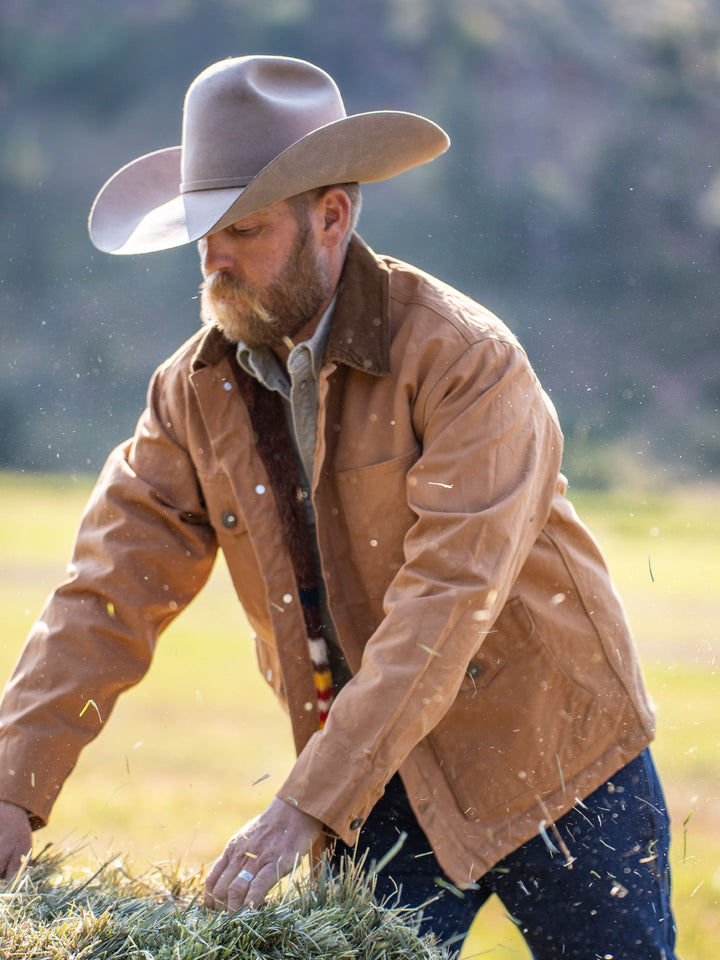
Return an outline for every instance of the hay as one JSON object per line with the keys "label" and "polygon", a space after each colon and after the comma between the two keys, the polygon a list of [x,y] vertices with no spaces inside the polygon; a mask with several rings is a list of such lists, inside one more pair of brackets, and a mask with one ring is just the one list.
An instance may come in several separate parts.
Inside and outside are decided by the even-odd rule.
{"label": "hay", "polygon": [[448,960],[448,952],[417,933],[418,917],[414,912],[388,905],[378,905],[373,896],[373,883],[358,865],[348,862],[338,876],[331,876],[326,869],[318,869],[311,875],[293,879],[260,909],[229,915],[206,910],[202,905],[202,877],[182,875],[178,867],[157,867],[144,876],[133,877],[121,860],[108,861],[89,875],[72,868],[68,857],[47,850],[11,883],[0,887],[0,957],[9,960],[193,960],[365,960]]}

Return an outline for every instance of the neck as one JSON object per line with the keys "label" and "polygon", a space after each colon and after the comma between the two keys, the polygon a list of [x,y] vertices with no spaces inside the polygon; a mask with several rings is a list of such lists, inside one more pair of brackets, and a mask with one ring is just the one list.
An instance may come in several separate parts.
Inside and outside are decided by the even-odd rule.
{"label": "neck", "polygon": [[335,295],[344,264],[348,244],[346,242],[342,248],[337,248],[330,253],[330,261],[328,265],[328,273],[331,280],[331,291],[314,316],[298,332],[291,341],[289,338],[271,347],[283,365],[286,365],[290,353],[294,346],[311,338]]}
{"label": "neck", "polygon": [[332,300],[332,296],[325,301],[311,320],[307,322],[295,336],[292,340],[289,337],[279,343],[272,346],[273,351],[283,365],[285,366],[290,353],[294,346],[311,338],[315,332],[324,314]]}

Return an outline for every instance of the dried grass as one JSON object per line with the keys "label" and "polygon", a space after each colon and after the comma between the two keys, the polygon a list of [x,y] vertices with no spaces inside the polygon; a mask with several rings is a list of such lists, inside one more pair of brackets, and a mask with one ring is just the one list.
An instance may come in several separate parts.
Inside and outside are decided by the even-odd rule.
{"label": "dried grass", "polygon": [[447,960],[449,954],[431,939],[418,936],[418,914],[374,901],[372,880],[359,865],[349,862],[333,877],[323,866],[308,876],[295,877],[260,909],[221,915],[202,907],[202,877],[183,874],[178,866],[156,867],[146,875],[133,877],[121,860],[108,861],[93,872],[72,867],[71,858],[49,850],[45,851],[11,883],[0,887],[0,956],[6,960],[208,960],[416,960]]}

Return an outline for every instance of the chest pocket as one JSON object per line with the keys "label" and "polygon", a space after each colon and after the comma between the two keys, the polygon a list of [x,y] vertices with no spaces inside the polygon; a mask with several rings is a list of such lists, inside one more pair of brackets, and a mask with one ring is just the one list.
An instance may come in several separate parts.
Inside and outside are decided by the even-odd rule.
{"label": "chest pocket", "polygon": [[408,529],[417,518],[407,503],[406,483],[408,470],[420,455],[419,447],[403,456],[362,468],[344,471],[337,476],[338,490],[350,537],[350,546],[353,562],[369,598],[377,600],[383,597],[393,577],[404,561],[404,539]]}

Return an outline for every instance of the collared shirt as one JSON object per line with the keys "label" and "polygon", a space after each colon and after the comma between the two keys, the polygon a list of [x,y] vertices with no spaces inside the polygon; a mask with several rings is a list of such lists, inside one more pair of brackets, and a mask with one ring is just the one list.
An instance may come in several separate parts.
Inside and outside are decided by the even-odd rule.
{"label": "collared shirt", "polygon": [[[287,375],[274,352],[267,346],[251,347],[239,342],[237,349],[237,359],[241,367],[268,389],[278,392],[282,398],[291,438],[298,456],[304,502],[311,512],[310,489],[313,474],[314,454],[317,429],[318,378],[329,335],[330,325],[334,303],[334,299],[325,312],[311,338],[294,346],[287,359]],[[314,515],[308,518],[314,525]]]}

